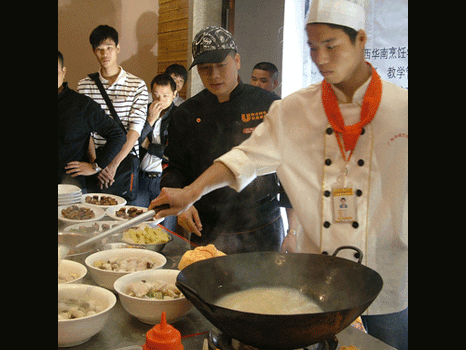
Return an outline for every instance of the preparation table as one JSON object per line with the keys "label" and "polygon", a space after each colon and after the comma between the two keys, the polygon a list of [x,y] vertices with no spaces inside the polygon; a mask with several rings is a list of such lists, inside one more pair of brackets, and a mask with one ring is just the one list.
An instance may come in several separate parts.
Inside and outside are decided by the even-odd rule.
{"label": "preparation table", "polygon": [[[121,304],[119,300],[111,311],[109,319],[102,331],[95,335],[86,343],[77,346],[66,348],[73,350],[93,350],[97,349],[102,350],[115,350],[134,345],[144,345],[146,332],[153,327],[140,321],[126,312]],[[212,325],[197,309],[193,308],[189,313],[180,320],[172,324],[177,329],[181,332],[182,340],[185,350],[202,350],[203,341],[208,337],[208,332],[212,329]],[[394,348],[365,333],[351,326],[336,335],[339,341],[337,349],[344,345],[348,346],[352,345],[356,347],[360,350],[393,350]],[[173,241],[166,245],[161,253],[167,258],[167,262],[163,269],[177,269],[177,267],[182,255],[188,250],[194,248],[189,242],[172,233]],[[84,284],[96,285],[89,273],[83,280]]]}

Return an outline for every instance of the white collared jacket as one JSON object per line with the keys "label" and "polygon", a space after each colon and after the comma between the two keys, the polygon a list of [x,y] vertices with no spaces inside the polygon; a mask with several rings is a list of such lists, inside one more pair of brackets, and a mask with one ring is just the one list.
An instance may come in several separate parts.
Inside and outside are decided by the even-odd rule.
{"label": "white collared jacket", "polygon": [[[248,140],[216,160],[220,161],[230,168],[236,177],[235,189],[240,191],[257,176],[276,172],[298,216],[302,229],[297,235],[299,252],[333,254],[340,245],[355,245],[365,254],[362,263],[380,273],[384,281],[383,290],[366,313],[371,315],[397,312],[406,308],[408,303],[407,281],[408,277],[408,228],[407,224],[408,174],[408,91],[383,80],[382,100],[373,121],[365,126],[348,165],[348,178],[356,194],[357,220],[352,223],[333,223],[331,187],[345,166],[335,135],[327,119],[323,108],[321,82],[293,93],[283,100],[274,102],[264,120]],[[358,122],[363,99],[369,80],[355,92],[352,103],[346,103],[344,95],[334,87],[346,126]],[[354,260],[354,251],[342,251],[338,256]]]}

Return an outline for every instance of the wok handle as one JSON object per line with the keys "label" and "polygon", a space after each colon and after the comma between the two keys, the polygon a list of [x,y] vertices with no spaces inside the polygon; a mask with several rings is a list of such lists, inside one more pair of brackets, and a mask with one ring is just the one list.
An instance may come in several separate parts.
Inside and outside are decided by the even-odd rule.
{"label": "wok handle", "polygon": [[357,258],[360,265],[363,259],[363,252],[358,248],[354,246],[342,246],[338,248],[337,248],[332,255],[333,256],[337,256],[337,255],[341,250],[348,249],[356,250],[357,254],[355,254],[355,258]]}
{"label": "wok handle", "polygon": [[206,312],[211,315],[215,315],[215,312],[209,304],[195,291],[189,286],[178,280],[177,280],[175,284],[176,286],[187,298],[189,300],[201,311],[203,310]]}

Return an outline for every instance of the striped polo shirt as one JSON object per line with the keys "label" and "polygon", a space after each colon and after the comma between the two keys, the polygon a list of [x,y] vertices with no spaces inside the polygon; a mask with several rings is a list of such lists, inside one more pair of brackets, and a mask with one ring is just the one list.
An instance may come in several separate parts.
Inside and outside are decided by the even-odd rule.
{"label": "striped polo shirt", "polygon": [[[99,70],[99,77],[122,123],[127,131],[134,130],[140,134],[144,126],[147,115],[148,95],[147,87],[144,81],[120,67],[121,71],[113,85],[109,86],[109,81],[103,78]],[[87,95],[99,104],[106,114],[111,117],[111,113],[96,84],[91,78],[87,77],[79,81],[77,89],[79,93]],[[96,148],[103,146],[107,141],[97,133],[92,133]],[[137,157],[139,154],[139,145],[137,140],[134,149],[135,147]]]}

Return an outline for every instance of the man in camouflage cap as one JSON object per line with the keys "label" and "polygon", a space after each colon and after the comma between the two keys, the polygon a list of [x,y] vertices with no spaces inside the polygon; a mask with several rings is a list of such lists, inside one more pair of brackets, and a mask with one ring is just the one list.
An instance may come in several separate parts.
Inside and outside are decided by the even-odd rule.
{"label": "man in camouflage cap", "polygon": [[[170,123],[168,146],[164,154],[169,158],[169,165],[163,172],[161,187],[183,188],[193,181],[219,157],[248,138],[252,132],[263,120],[270,106],[278,97],[268,91],[242,83],[237,75],[241,65],[238,49],[230,32],[220,27],[210,26],[200,31],[195,37],[192,44],[193,62],[190,69],[195,66],[206,89],[179,106]],[[220,190],[207,196],[178,216],[178,224],[189,232],[196,233],[190,237],[194,243],[202,245],[213,243],[220,250],[228,254],[252,251],[266,251],[279,250],[284,236],[284,230],[277,198],[278,188],[275,174],[259,178],[240,193],[230,188]]]}
{"label": "man in camouflage cap", "polygon": [[[209,26],[198,33],[195,37],[192,44],[193,63],[191,64],[190,69],[197,65],[199,75],[205,87],[211,92],[218,97],[220,103],[227,101],[230,94],[238,84],[238,71],[241,67],[240,56],[238,53],[237,47],[230,32],[220,27],[214,26]],[[212,74],[213,67],[218,68],[217,74]]]}
{"label": "man in camouflage cap", "polygon": [[192,53],[194,60],[190,67],[190,69],[201,63],[218,63],[223,61],[231,50],[238,52],[238,50],[231,33],[223,28],[215,26],[209,26],[198,33],[195,37],[192,44]]}

